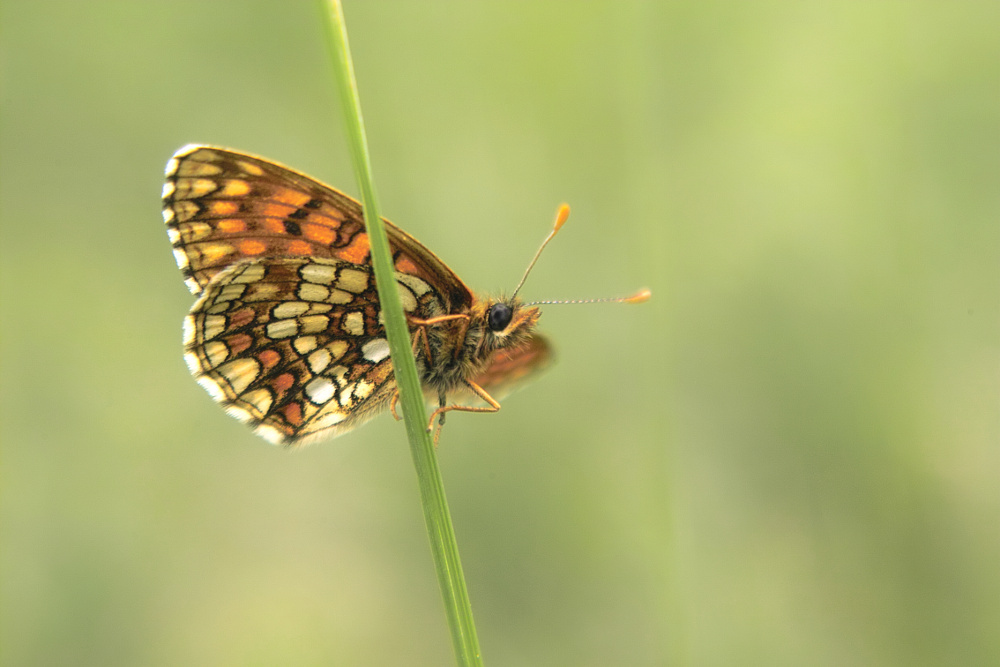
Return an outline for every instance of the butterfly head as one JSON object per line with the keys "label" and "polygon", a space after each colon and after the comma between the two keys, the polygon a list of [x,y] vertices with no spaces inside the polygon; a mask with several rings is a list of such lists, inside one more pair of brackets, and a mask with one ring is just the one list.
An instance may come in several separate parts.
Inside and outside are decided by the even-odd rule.
{"label": "butterfly head", "polygon": [[482,323],[484,344],[488,349],[515,348],[528,340],[540,316],[540,311],[538,307],[525,306],[517,297],[501,297],[483,301],[480,306],[482,312],[476,320]]}

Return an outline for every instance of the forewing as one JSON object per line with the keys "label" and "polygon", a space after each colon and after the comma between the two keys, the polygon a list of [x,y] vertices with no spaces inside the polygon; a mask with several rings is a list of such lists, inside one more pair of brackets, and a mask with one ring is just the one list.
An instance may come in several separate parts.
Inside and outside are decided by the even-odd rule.
{"label": "forewing", "polygon": [[[168,163],[163,194],[164,217],[177,262],[191,291],[198,296],[219,272],[240,261],[262,257],[306,257],[335,259],[359,265],[369,265],[369,244],[359,202],[306,175],[276,163],[243,153],[215,147],[192,145],[180,149]],[[472,293],[444,263],[419,242],[389,222],[385,222],[397,271],[424,279],[441,295],[449,312],[471,305]]]}
{"label": "forewing", "polygon": [[[379,303],[370,267],[330,258],[261,258],[243,260],[215,274],[185,320],[185,357],[193,375],[232,415],[254,426],[259,434],[276,443],[289,445],[341,434],[370,419],[387,406],[395,388],[388,346],[379,316]],[[420,316],[440,310],[437,294],[412,276],[396,274],[405,310]]]}

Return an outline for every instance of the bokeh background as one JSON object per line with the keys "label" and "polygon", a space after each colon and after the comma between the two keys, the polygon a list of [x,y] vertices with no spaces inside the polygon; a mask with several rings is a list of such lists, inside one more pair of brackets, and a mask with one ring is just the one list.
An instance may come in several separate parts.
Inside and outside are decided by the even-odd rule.
{"label": "bokeh background", "polygon": [[[458,415],[449,421],[439,452],[487,665],[1000,665],[1000,4],[993,2],[455,2],[347,2],[346,12],[383,210],[482,291],[512,288],[563,200],[574,206],[570,224],[545,254],[524,291],[527,298],[582,298],[654,290],[647,305],[551,306],[541,322],[558,347],[559,365],[507,401],[500,415]],[[446,665],[452,655],[403,428],[386,417],[335,441],[292,452],[271,447],[221,411],[189,376],[180,354],[180,322],[193,300],[181,282],[160,218],[163,164],[185,142],[216,143],[268,156],[357,194],[315,2],[7,2],[2,9],[2,266],[2,662],[6,665]]]}

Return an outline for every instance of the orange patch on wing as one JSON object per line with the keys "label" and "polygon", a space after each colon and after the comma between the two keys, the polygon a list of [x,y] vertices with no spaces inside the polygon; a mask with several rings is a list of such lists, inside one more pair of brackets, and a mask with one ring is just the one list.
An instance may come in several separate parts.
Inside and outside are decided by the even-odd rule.
{"label": "orange patch on wing", "polygon": [[[218,231],[224,233],[237,233],[244,232],[248,229],[245,221],[240,219],[224,219],[218,221],[217,224]],[[217,202],[221,204],[227,204],[232,202]]]}
{"label": "orange patch on wing", "polygon": [[279,202],[281,204],[297,208],[304,205],[310,198],[307,194],[283,187],[277,188],[271,193],[269,199]]}
{"label": "orange patch on wing", "polygon": [[328,245],[335,240],[336,234],[334,230],[325,226],[317,224],[304,224],[302,227],[303,235],[311,241],[324,245]]}
{"label": "orange patch on wing", "polygon": [[228,200],[215,200],[208,203],[211,215],[222,216],[228,216],[236,214],[239,210],[239,202]]}
{"label": "orange patch on wing", "polygon": [[282,203],[270,203],[261,204],[259,208],[259,214],[265,216],[280,218],[286,218],[297,209],[293,205]]}
{"label": "orange patch on wing", "polygon": [[281,355],[276,351],[271,349],[267,349],[260,352],[257,356],[257,358],[260,362],[264,371],[267,371],[274,367],[281,359]]}
{"label": "orange patch on wing", "polygon": [[[246,334],[238,334],[227,338],[226,342],[230,350],[230,355],[236,355],[250,347],[252,340],[250,336]],[[230,322],[232,325],[232,320]]]}
{"label": "orange patch on wing", "polygon": [[286,235],[287,233],[282,219],[271,218],[267,218],[262,221],[263,231],[277,235]]}
{"label": "orange patch on wing", "polygon": [[251,308],[247,307],[236,311],[231,314],[229,318],[229,329],[238,328],[246,325],[254,320],[256,316],[255,311]]}
{"label": "orange patch on wing", "polygon": [[313,249],[311,244],[305,241],[296,240],[288,243],[287,248],[288,253],[294,255],[313,255]]}
{"label": "orange patch on wing", "polygon": [[246,255],[259,255],[266,251],[267,247],[263,242],[252,239],[247,239],[239,243],[238,246],[240,252]]}
{"label": "orange patch on wing", "polygon": [[220,193],[222,196],[233,197],[242,197],[247,195],[251,190],[251,186],[245,181],[241,179],[227,179],[220,182],[222,186]]}
{"label": "orange patch on wing", "polygon": [[336,251],[336,257],[352,263],[359,264],[364,262],[369,251],[369,246],[367,234],[361,233],[356,235],[349,245]]}
{"label": "orange patch on wing", "polygon": [[295,379],[293,375],[289,373],[284,373],[274,378],[271,382],[272,387],[278,395],[284,394],[294,383]]}
{"label": "orange patch on wing", "polygon": [[299,426],[302,422],[301,408],[299,403],[295,402],[288,404],[281,410],[289,423],[294,426]]}
{"label": "orange patch on wing", "polygon": [[422,273],[414,262],[410,258],[405,255],[401,255],[395,265],[396,270],[402,273],[413,275],[419,275]]}

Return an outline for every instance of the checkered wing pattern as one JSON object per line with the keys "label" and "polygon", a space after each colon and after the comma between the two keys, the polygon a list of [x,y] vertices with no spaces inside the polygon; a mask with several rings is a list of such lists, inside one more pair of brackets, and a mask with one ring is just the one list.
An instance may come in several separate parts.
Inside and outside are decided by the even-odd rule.
{"label": "checkered wing pattern", "polygon": [[[295,444],[348,431],[386,408],[395,388],[370,265],[369,245],[359,202],[295,170],[252,155],[209,146],[192,145],[180,149],[168,163],[163,196],[164,217],[176,260],[192,293],[200,297],[185,321],[185,358],[194,376],[231,414],[255,427],[260,434],[276,443]],[[472,293],[440,259],[402,230],[386,221],[401,297],[409,313],[426,318],[472,303]]]}
{"label": "checkered wing pattern", "polygon": [[[256,156],[215,147],[192,145],[180,149],[168,163],[163,194],[164,217],[176,260],[191,291],[198,296],[216,274],[240,260],[261,257],[311,257],[337,259],[360,265],[369,265],[369,244],[359,202],[300,172]],[[397,271],[418,277],[438,290],[449,309],[463,309],[473,302],[473,294],[449,268],[428,249],[389,221],[385,221]]]}
{"label": "checkered wing pattern", "polygon": [[[379,317],[378,297],[370,268],[335,259],[317,258],[260,258],[240,261],[214,275],[185,321],[185,358],[194,376],[229,413],[255,427],[258,433],[275,443],[292,444],[340,434],[359,425],[385,409],[395,389],[388,344]],[[424,318],[441,312],[437,295],[421,279],[397,272],[398,286],[407,312]]]}
{"label": "checkered wing pattern", "polygon": [[[198,298],[184,325],[185,358],[194,376],[225,409],[275,443],[296,444],[349,431],[386,408],[396,391],[370,260],[369,245],[359,202],[303,174],[259,157],[216,147],[192,145],[179,150],[168,163],[163,194],[164,218],[177,262],[189,288]],[[488,303],[480,301],[436,255],[386,220],[399,292],[410,322],[426,392],[438,400],[454,390],[460,403],[482,399],[469,389],[474,378],[487,390],[504,392],[546,365],[551,355],[546,341],[528,331],[537,318],[537,308],[513,318],[509,330],[494,331],[485,326]]]}

